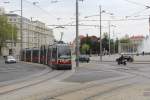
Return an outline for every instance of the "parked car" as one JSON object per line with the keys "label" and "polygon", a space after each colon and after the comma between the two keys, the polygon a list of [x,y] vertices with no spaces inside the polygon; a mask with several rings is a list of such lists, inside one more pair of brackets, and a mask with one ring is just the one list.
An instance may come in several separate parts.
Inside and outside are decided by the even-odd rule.
{"label": "parked car", "polygon": [[5,63],[16,63],[16,61],[15,57],[11,56],[6,56],[5,59]]}
{"label": "parked car", "polygon": [[80,55],[79,57],[79,61],[82,62],[87,62],[87,64],[90,60],[90,57],[87,55]]}
{"label": "parked car", "polygon": [[[129,62],[133,62],[134,59],[130,56],[126,55],[123,56],[125,60]],[[118,59],[117,57],[116,61],[118,62],[119,57]]]}

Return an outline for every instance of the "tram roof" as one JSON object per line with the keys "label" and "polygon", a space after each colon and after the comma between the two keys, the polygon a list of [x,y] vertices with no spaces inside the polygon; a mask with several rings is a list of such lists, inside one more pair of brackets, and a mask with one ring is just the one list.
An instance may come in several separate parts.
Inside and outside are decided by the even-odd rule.
{"label": "tram roof", "polygon": [[59,43],[55,45],[59,46],[70,46],[68,44],[64,43]]}

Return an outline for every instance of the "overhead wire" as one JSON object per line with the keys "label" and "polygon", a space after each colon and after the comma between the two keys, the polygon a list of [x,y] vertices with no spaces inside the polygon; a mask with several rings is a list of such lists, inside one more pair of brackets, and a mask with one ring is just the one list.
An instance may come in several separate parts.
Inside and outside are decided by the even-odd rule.
{"label": "overhead wire", "polygon": [[147,5],[136,2],[128,0],[123,0],[125,1],[139,6],[143,6],[148,7]]}
{"label": "overhead wire", "polygon": [[53,16],[55,15],[51,13],[41,7],[37,5],[36,4],[36,3],[28,1],[29,0],[24,0],[25,2],[39,9],[45,13],[45,14]]}
{"label": "overhead wire", "polygon": [[140,14],[149,9],[150,9],[150,6],[137,2],[129,0],[122,0],[132,4],[140,6],[145,7],[145,9],[143,9],[140,11],[134,13],[128,16],[125,17],[133,17],[137,16],[140,17]]}

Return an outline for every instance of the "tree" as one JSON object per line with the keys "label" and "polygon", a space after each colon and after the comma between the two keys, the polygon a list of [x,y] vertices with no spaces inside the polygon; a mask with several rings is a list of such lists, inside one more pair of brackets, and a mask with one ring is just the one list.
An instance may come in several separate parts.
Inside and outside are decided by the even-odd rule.
{"label": "tree", "polygon": [[85,53],[92,54],[90,53],[94,54],[97,54],[99,51],[99,45],[98,38],[95,36],[88,36],[88,33],[87,36],[82,38],[80,44],[80,50],[82,53],[82,46],[85,44],[89,45],[89,50]]}
{"label": "tree", "polygon": [[87,44],[83,44],[81,48],[81,53],[86,54],[87,54],[88,51],[89,53],[90,46]]}
{"label": "tree", "polygon": [[12,39],[12,32],[13,34],[13,38],[15,42],[17,39],[17,27],[12,25],[7,22],[7,17],[4,15],[0,15],[0,56],[1,54],[1,48],[5,46],[8,46],[6,45],[8,41]]}
{"label": "tree", "polygon": [[121,40],[120,38],[120,43],[131,43],[130,39],[128,38],[122,38]]}
{"label": "tree", "polygon": [[115,53],[118,53],[118,50],[119,42],[118,38],[116,38],[115,45]]}
{"label": "tree", "polygon": [[108,51],[109,51],[109,41],[108,34],[106,33],[104,33],[104,37],[102,39],[102,47],[103,51],[104,49]]}

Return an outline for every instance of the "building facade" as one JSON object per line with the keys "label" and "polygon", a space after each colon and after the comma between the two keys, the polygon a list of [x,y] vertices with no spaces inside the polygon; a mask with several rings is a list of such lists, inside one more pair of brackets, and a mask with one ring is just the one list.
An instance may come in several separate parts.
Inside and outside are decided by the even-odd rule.
{"label": "building facade", "polygon": [[128,43],[119,43],[119,51],[118,49],[119,53],[138,53],[139,49],[139,48],[142,44],[145,39],[146,38],[142,35],[135,35],[137,36],[126,37],[130,40],[129,41]]}
{"label": "building facade", "polygon": [[[7,50],[5,50],[5,55],[8,55],[10,52],[11,51],[13,55],[19,56],[20,54],[21,44],[23,48],[23,49],[28,48],[40,48],[42,44],[43,45],[46,45],[53,44],[54,41],[53,30],[49,28],[44,24],[46,23],[41,22],[37,20],[38,21],[31,21],[30,19],[23,17],[22,28],[22,42],[21,39],[21,27],[20,29],[21,23],[21,17],[19,15],[15,14],[4,14],[7,16],[8,20],[9,23],[17,27],[17,41],[14,41],[12,36],[12,38],[11,43],[8,43],[7,46]],[[12,30],[12,35],[13,33],[13,28]]]}
{"label": "building facade", "polygon": [[6,12],[5,11],[3,7],[0,7],[0,15],[2,15]]}

